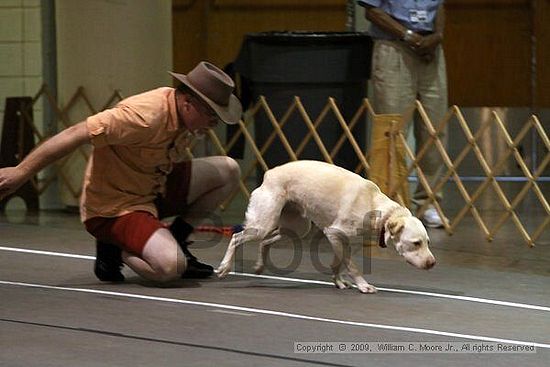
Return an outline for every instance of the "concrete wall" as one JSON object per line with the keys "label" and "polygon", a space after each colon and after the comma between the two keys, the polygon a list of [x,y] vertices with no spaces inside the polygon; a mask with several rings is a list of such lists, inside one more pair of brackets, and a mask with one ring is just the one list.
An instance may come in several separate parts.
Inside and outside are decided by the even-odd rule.
{"label": "concrete wall", "polygon": [[[80,86],[84,87],[93,110],[101,109],[116,88],[126,97],[158,86],[171,85],[171,79],[167,72],[172,69],[172,0],[0,0],[0,130],[3,120],[4,98],[11,96],[35,96],[44,80],[56,75],[57,93],[60,106],[65,106]],[[41,208],[47,208],[77,205],[78,200],[62,180],[58,189],[53,185],[41,198]],[[63,167],[73,189],[79,191],[85,162],[82,155],[78,152]],[[56,125],[58,130],[65,127],[63,123],[50,120],[43,111],[43,101],[39,100],[34,107],[35,125],[41,130],[50,129]],[[93,113],[81,98],[68,113],[69,124],[78,122]],[[51,60],[43,51],[53,50],[57,50]]]}
{"label": "concrete wall", "polygon": [[58,92],[62,100],[69,98],[79,85],[85,86],[92,97],[92,102],[103,103],[108,95],[115,89],[120,89],[126,96],[161,85],[167,85],[171,80],[166,72],[172,68],[171,0],[118,0],[114,1],[96,0],[56,0],[56,9],[58,74]]}
{"label": "concrete wall", "polygon": [[[119,89],[125,97],[160,86],[171,85],[171,79],[167,71],[172,69],[172,51],[171,0],[56,0],[58,100],[64,105],[68,102],[80,86],[84,86],[87,95],[94,109],[101,109],[115,89]],[[80,188],[85,161],[81,153],[75,153],[65,167],[65,171],[70,177],[72,188]],[[72,123],[78,122],[92,113],[83,100],[79,100],[69,114],[69,118]],[[60,187],[63,204],[75,207],[79,202],[63,183]]]}
{"label": "concrete wall", "polygon": [[[3,115],[6,97],[33,95],[38,91],[42,82],[41,37],[40,0],[1,0],[0,5],[0,132],[3,121]],[[40,118],[41,108],[34,111],[36,118]]]}

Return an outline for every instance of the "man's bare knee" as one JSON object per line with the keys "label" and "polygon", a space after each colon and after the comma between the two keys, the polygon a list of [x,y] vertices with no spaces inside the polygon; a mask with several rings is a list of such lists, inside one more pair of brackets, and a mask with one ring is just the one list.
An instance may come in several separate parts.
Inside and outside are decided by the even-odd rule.
{"label": "man's bare knee", "polygon": [[223,173],[224,184],[229,185],[235,187],[237,186],[241,175],[240,167],[237,161],[232,158],[228,157],[224,157],[224,161],[225,169]]}
{"label": "man's bare knee", "polygon": [[162,263],[157,264],[154,269],[155,273],[156,280],[162,282],[171,281],[177,279],[182,275],[185,270],[185,263],[181,264],[176,260],[171,259]]}
{"label": "man's bare knee", "polygon": [[180,247],[167,229],[162,228],[154,232],[154,233],[145,245],[142,257],[145,262],[147,262],[150,268],[150,277],[158,281],[168,281],[176,279],[185,271],[187,263],[185,256],[179,248]]}

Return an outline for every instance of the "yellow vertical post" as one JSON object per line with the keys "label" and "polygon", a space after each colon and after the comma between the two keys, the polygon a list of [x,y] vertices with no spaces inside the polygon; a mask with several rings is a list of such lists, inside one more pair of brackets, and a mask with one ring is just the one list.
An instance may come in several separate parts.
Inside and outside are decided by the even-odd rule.
{"label": "yellow vertical post", "polygon": [[410,197],[408,183],[406,179],[407,169],[405,158],[405,150],[401,139],[397,139],[398,129],[402,122],[402,115],[396,114],[377,114],[373,116],[373,123],[371,131],[370,172],[369,179],[376,183],[384,193],[393,199],[408,207],[410,206]]}

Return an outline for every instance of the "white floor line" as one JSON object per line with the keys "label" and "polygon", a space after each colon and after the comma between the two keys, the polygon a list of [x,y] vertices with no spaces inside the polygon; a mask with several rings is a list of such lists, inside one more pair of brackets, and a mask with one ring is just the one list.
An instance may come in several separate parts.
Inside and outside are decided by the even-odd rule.
{"label": "white floor line", "polygon": [[[519,303],[474,297],[445,294],[439,293],[399,289],[380,287],[375,287],[380,291],[418,295],[464,301],[488,304],[511,307],[527,309],[550,312],[550,307],[544,306]],[[240,273],[232,272],[229,274],[247,277],[260,278],[293,282],[334,286],[332,282],[294,278],[282,277],[266,275],[261,275],[246,273]]]}
{"label": "white floor line", "polygon": [[25,253],[50,256],[74,258],[88,260],[95,260],[95,256],[82,255],[78,254],[63,253],[59,252],[54,252],[38,250],[20,248],[8,247],[0,246],[0,250],[3,251]]}
{"label": "white floor line", "polygon": [[[470,302],[509,307],[541,311],[550,312],[550,307],[546,306],[528,304],[497,300],[466,296],[461,296],[448,294],[400,289],[377,287],[379,291],[416,295]],[[8,247],[0,246],[0,251],[5,251],[25,253],[52,256],[73,258],[89,260],[94,260],[95,256],[82,255],[47,251]],[[265,275],[259,275],[248,273],[241,273],[231,272],[230,274],[238,276],[275,280],[308,284],[316,284],[320,285],[333,286],[333,282],[295,278],[284,277]]]}
{"label": "white floor line", "polygon": [[399,331],[431,335],[445,336],[461,339],[500,343],[529,346],[533,346],[539,348],[550,349],[550,344],[541,343],[476,335],[456,333],[436,330],[390,325],[369,323],[334,319],[264,309],[223,304],[169,298],[152,296],[130,293],[125,293],[93,289],[52,286],[48,285],[6,281],[0,280],[0,284],[10,286],[14,286],[43,289],[105,295],[152,301],[191,305],[251,313],[312,321],[351,326]]}

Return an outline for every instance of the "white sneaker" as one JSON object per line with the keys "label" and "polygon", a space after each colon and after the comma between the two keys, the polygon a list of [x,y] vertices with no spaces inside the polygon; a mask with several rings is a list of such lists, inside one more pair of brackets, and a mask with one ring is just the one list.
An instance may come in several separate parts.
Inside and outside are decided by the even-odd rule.
{"label": "white sneaker", "polygon": [[433,205],[429,205],[427,209],[425,211],[422,216],[422,221],[426,227],[435,228],[440,228],[444,226],[443,221],[439,214]]}

